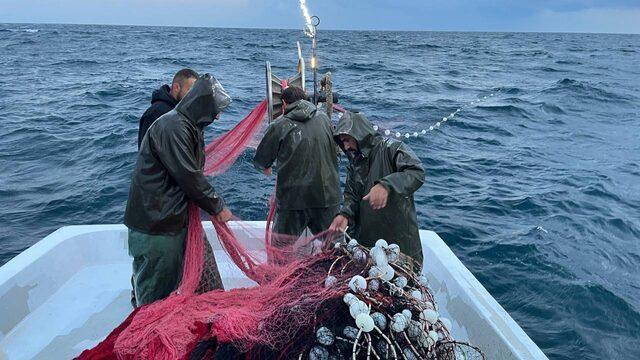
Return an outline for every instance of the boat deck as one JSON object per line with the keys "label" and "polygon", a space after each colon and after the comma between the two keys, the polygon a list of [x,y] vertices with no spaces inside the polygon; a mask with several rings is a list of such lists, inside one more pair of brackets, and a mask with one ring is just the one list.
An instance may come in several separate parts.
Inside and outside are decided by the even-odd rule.
{"label": "boat deck", "polygon": [[[68,359],[78,355],[81,351],[97,344],[131,312],[130,293],[131,259],[127,253],[126,239],[127,231],[123,225],[66,226],[53,233],[0,268],[0,359]],[[484,349],[490,359],[547,359],[541,351],[460,262],[435,232],[421,231],[425,256],[426,274],[437,299],[442,316],[452,319],[452,333],[457,340],[467,340]],[[253,282],[245,277],[221,248],[211,227],[208,223],[205,228],[212,244],[225,288],[254,286]],[[243,243],[259,251],[265,222],[234,224],[236,234],[244,234]]]}

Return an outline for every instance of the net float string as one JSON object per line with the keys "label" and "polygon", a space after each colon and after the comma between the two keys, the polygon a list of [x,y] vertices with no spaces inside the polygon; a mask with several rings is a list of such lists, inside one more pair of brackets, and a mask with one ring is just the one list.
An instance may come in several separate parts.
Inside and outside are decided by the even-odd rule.
{"label": "net float string", "polygon": [[[413,137],[416,138],[427,134],[434,131],[447,122],[454,119],[462,110],[468,109],[474,107],[499,93],[502,90],[498,90],[489,94],[470,101],[459,107],[456,110],[445,116],[440,120],[427,127],[424,128],[417,131],[409,132],[403,132],[391,129],[378,124],[373,124],[374,130],[388,137],[403,138],[409,138]],[[334,104],[333,107],[336,111],[340,112],[339,117],[347,110],[338,104]]]}

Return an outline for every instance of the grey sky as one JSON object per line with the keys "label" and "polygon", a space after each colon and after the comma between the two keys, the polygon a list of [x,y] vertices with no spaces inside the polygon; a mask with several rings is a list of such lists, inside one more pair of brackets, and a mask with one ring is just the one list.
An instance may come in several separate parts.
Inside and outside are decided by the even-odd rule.
{"label": "grey sky", "polygon": [[[465,31],[531,31],[640,33],[640,1],[618,0],[599,1],[593,0],[537,0],[508,1],[504,0],[307,0],[311,13],[322,17],[322,29],[442,30]],[[62,0],[0,0],[0,22],[26,22],[155,25],[279,28],[301,28],[304,23],[296,0]]]}

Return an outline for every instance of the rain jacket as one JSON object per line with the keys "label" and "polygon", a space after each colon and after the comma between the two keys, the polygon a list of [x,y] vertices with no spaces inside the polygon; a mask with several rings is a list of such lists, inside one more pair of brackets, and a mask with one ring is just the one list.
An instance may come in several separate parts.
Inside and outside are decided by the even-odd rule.
{"label": "rain jacket", "polygon": [[[413,258],[422,265],[422,251],[417,222],[417,218],[413,195],[423,184],[425,179],[425,172],[420,160],[408,146],[397,140],[384,138],[375,131],[365,116],[359,113],[346,112],[339,121],[333,138],[342,147],[339,135],[346,134],[352,136],[358,143],[360,153],[350,159],[344,193],[344,203],[340,212],[349,219],[350,226],[355,228],[352,233],[362,245],[373,247],[377,239],[383,239],[399,245],[402,252]],[[388,199],[385,207],[375,211],[366,200],[362,200],[376,184],[382,184],[388,191]]]}
{"label": "rain jacket", "polygon": [[305,100],[300,100],[286,106],[284,115],[276,120],[270,125],[258,147],[254,159],[254,165],[259,171],[270,167],[277,159],[277,171],[276,198],[277,208],[281,210],[301,210],[313,208],[323,208],[338,205],[340,201],[339,179],[337,157],[330,120],[311,103]]}
{"label": "rain jacket", "polygon": [[214,119],[216,107],[212,87],[215,80],[209,75],[204,75],[198,79],[189,92],[173,110],[159,118],[149,129],[141,144],[132,178],[125,216],[125,224],[131,229],[147,234],[155,235],[176,234],[186,227],[188,202],[192,201],[210,214],[218,214],[224,207],[223,200],[209,183],[203,173],[205,159],[203,131]]}
{"label": "rain jacket", "polygon": [[164,85],[152,93],[151,105],[145,112],[140,119],[138,137],[138,149],[140,148],[142,140],[147,131],[153,122],[161,116],[174,109],[178,102],[178,101],[169,94],[171,89],[168,85]]}

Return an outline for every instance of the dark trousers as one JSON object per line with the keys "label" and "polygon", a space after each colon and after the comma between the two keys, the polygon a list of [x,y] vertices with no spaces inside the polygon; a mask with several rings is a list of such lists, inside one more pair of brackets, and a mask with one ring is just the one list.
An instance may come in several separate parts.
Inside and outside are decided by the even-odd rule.
{"label": "dark trousers", "polygon": [[279,246],[291,245],[302,233],[308,227],[313,234],[317,234],[328,229],[332,221],[339,211],[339,205],[335,206],[320,208],[313,208],[301,210],[285,210],[277,209],[274,221],[273,231],[275,236],[281,235],[282,240],[281,243],[274,243],[274,245]]}
{"label": "dark trousers", "polygon": [[135,299],[135,308],[167,297],[172,291],[176,290],[181,280],[187,230],[182,230],[178,235],[150,235],[129,229],[128,238],[129,253],[133,258],[133,271],[132,282]]}
{"label": "dark trousers", "polygon": [[[179,287],[182,276],[187,229],[185,229],[176,235],[149,235],[130,229],[128,235],[129,254],[133,257],[133,274],[131,279],[133,291],[132,296],[132,306],[137,307],[165,298]],[[197,293],[202,293],[223,287],[213,251],[209,242],[205,240],[204,266]]]}

